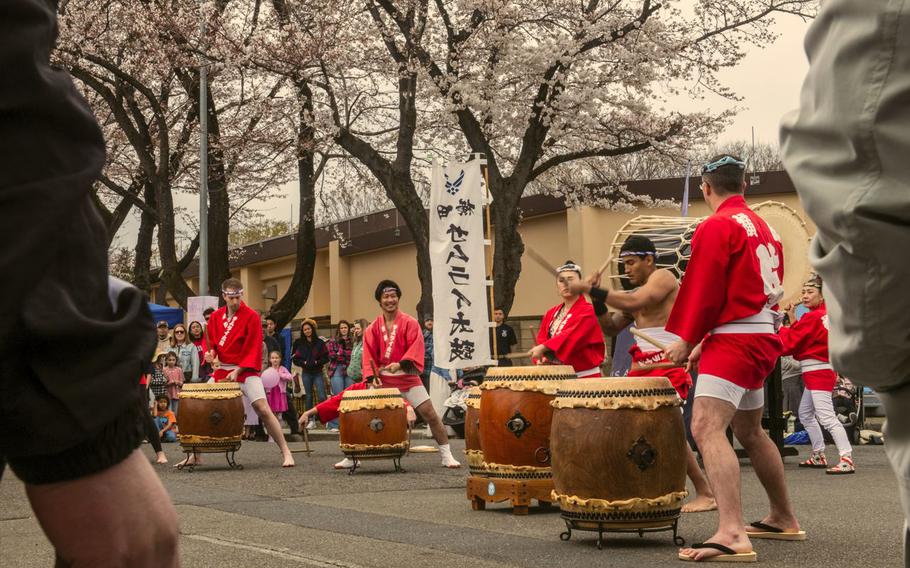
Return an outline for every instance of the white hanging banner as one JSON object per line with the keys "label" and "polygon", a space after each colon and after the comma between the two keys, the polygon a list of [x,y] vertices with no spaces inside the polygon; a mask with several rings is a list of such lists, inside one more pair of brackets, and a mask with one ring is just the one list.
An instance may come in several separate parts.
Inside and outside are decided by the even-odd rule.
{"label": "white hanging banner", "polygon": [[440,368],[457,369],[494,364],[490,356],[490,340],[484,244],[483,213],[485,198],[480,159],[475,159],[467,163],[450,163],[445,169],[437,160],[433,162],[430,202],[430,254],[432,270],[434,309],[434,362]]}

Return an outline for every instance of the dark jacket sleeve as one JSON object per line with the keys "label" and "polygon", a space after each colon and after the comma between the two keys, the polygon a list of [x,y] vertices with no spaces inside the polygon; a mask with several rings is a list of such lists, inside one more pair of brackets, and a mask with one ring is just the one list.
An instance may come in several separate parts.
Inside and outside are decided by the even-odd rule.
{"label": "dark jacket sleeve", "polygon": [[108,277],[107,232],[88,194],[105,161],[104,143],[97,122],[65,72],[51,68],[49,58],[56,36],[56,3],[50,0],[5,0],[0,3],[0,199],[0,271],[8,276],[0,288],[0,437],[0,452],[20,478],[30,483],[61,481],[95,473],[122,461],[138,444],[139,375],[149,361],[155,340],[151,316],[144,296],[134,288],[112,287]]}

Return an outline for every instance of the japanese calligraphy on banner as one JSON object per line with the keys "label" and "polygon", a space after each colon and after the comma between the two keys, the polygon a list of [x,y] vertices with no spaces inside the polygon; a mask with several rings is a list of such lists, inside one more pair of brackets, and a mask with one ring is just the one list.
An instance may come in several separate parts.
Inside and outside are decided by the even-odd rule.
{"label": "japanese calligraphy on banner", "polygon": [[434,312],[434,364],[440,368],[455,369],[493,364],[490,358],[489,319],[484,248],[483,213],[485,194],[481,171],[481,160],[475,159],[466,163],[451,163],[445,167],[434,160],[430,201],[430,253],[432,269]]}

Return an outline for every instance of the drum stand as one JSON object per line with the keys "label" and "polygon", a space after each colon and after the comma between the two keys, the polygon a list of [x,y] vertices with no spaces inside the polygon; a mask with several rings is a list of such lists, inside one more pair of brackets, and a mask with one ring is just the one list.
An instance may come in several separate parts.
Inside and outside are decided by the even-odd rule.
{"label": "drum stand", "polygon": [[[186,456],[186,461],[177,466],[177,470],[193,472],[198,464],[196,463],[201,453],[219,453],[224,452],[225,458],[230,469],[235,470],[243,470],[244,466],[236,462],[235,457],[235,453],[240,447],[240,443],[226,448],[220,448],[216,449],[210,448],[193,446],[189,447],[184,447],[184,452]],[[193,458],[193,463],[187,464],[191,455]]]}
{"label": "drum stand", "polygon": [[[390,456],[379,456],[377,457],[371,457],[367,458],[357,457],[351,457],[354,465],[349,470],[348,474],[353,475],[359,466],[361,461],[364,459],[386,459]],[[407,472],[401,467],[401,455],[397,456],[391,456],[393,462],[396,473],[403,473]]]}
{"label": "drum stand", "polygon": [[554,488],[552,478],[534,479],[522,479],[504,478],[470,475],[467,480],[467,497],[471,502],[473,510],[480,511],[485,510],[487,502],[494,502],[511,501],[513,515],[528,515],[532,499],[536,500],[541,509],[548,509],[551,505],[551,493]]}
{"label": "drum stand", "polygon": [[601,521],[583,520],[571,517],[563,513],[562,517],[566,525],[566,531],[559,535],[560,540],[567,541],[571,538],[573,529],[577,531],[597,532],[598,536],[596,544],[598,550],[602,550],[604,533],[623,533],[632,534],[637,533],[639,537],[643,537],[644,533],[672,531],[674,544],[682,547],[685,543],[685,539],[678,535],[678,522],[679,518],[674,519],[671,524],[664,526],[637,528],[632,527],[626,528],[616,528],[618,523]]}

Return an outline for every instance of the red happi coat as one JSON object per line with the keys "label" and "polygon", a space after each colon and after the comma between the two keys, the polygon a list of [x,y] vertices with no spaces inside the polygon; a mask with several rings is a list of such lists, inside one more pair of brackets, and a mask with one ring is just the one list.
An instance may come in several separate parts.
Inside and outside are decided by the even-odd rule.
{"label": "red happi coat", "polygon": [[783,355],[792,355],[801,365],[804,384],[807,389],[829,391],[833,390],[836,383],[836,374],[829,362],[827,313],[825,305],[821,304],[803,315],[798,321],[789,326],[782,327],[779,332],[783,347]]}
{"label": "red happi coat", "polygon": [[550,309],[543,317],[536,342],[545,346],[554,353],[559,362],[572,366],[576,373],[590,370],[598,367],[604,361],[605,344],[593,308],[582,295],[572,306],[558,329],[551,335],[550,327],[563,304],[559,304]]}
{"label": "red happi coat", "polygon": [[[747,389],[761,389],[765,378],[772,370],[781,350],[780,340],[774,331],[773,312],[783,292],[783,249],[779,238],[765,222],[749,208],[741,194],[725,199],[712,216],[700,223],[693,236],[691,256],[676,299],[665,328],[693,345],[704,340],[699,368],[699,373],[717,376]],[[765,324],[752,325],[742,322],[757,319]],[[749,332],[749,328],[759,328],[760,332]]]}
{"label": "red happi coat", "polygon": [[[257,312],[242,302],[233,317],[233,325],[227,319],[227,309],[225,305],[210,315],[206,329],[206,350],[214,349],[218,359],[222,364],[235,365],[244,369],[239,375],[237,381],[242,383],[250,376],[259,376],[262,364],[262,349],[263,341],[261,319]],[[232,370],[220,368],[214,371],[213,376],[216,382],[222,381]]]}
{"label": "red happi coat", "polygon": [[[320,422],[324,424],[337,419],[340,415],[340,406],[344,392],[350,391],[365,390],[372,387],[370,381],[364,381],[354,384],[346,388],[341,392],[316,405],[317,412]],[[406,408],[411,406],[409,402],[405,398],[404,403]]]}
{"label": "red happi coat", "polygon": [[422,331],[416,319],[398,310],[391,333],[386,330],[383,314],[372,322],[363,333],[363,344],[362,367],[364,379],[373,376],[372,366],[375,365],[377,370],[390,364],[409,360],[415,367],[418,374],[407,374],[404,370],[394,375],[385,370],[379,372],[383,387],[394,388],[405,391],[422,384],[419,375],[424,369],[424,347]]}
{"label": "red happi coat", "polygon": [[[765,221],[750,209],[741,195],[735,195],[724,201],[714,214],[699,224],[692,239],[691,256],[671,313],[665,329],[692,344],[697,344],[713,329],[721,325],[748,317],[776,307],[782,293],[782,288],[773,290],[766,286],[763,272],[772,271],[778,275],[778,281],[783,282],[783,246]],[[759,247],[764,247],[771,257],[776,253],[777,261],[762,262],[758,252]]]}

